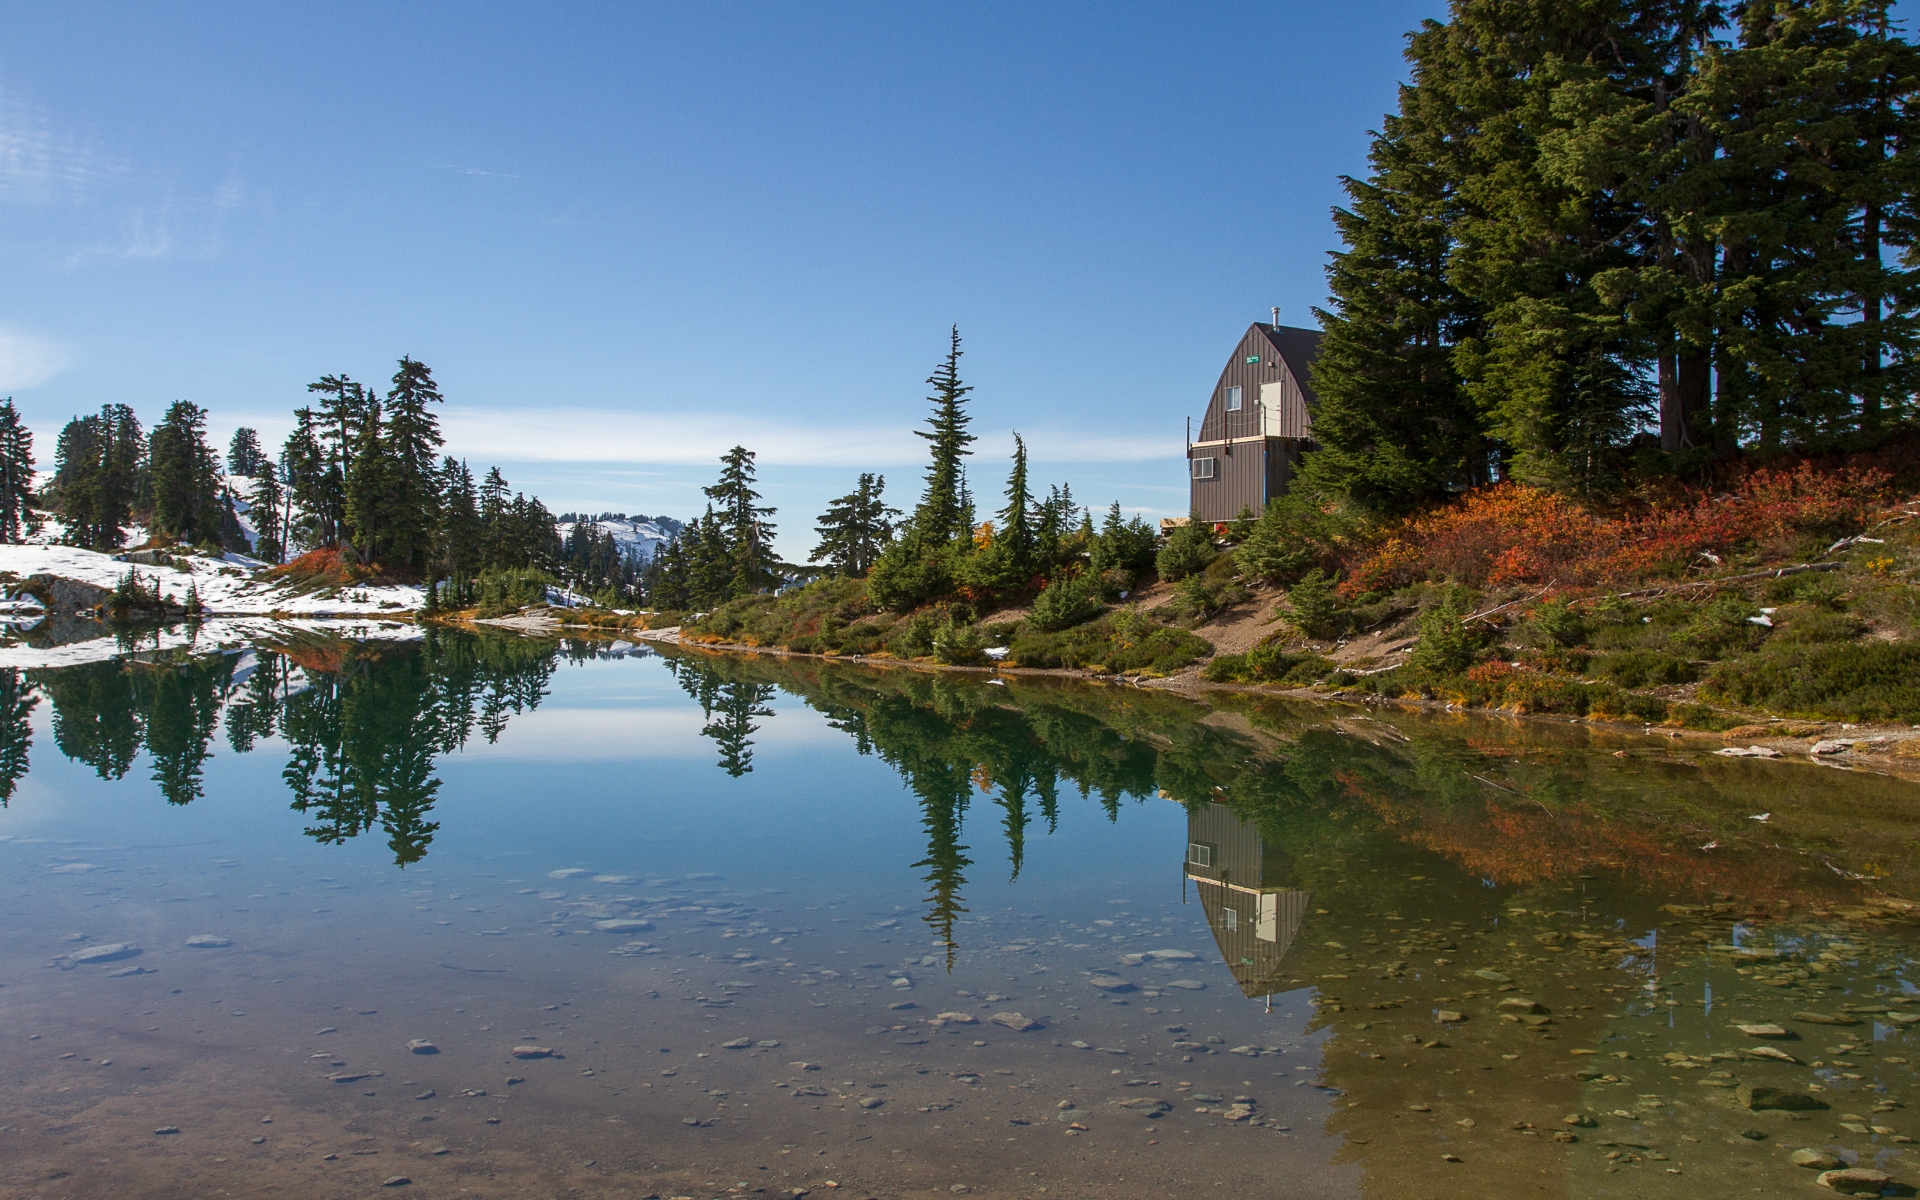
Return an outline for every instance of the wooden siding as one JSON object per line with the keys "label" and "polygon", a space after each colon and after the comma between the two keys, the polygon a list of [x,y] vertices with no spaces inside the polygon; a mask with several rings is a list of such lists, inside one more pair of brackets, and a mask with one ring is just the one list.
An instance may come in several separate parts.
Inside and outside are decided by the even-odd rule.
{"label": "wooden siding", "polygon": [[1215,461],[1214,476],[1211,480],[1191,479],[1191,513],[1206,523],[1233,520],[1244,507],[1257,515],[1263,510],[1266,498],[1268,467],[1264,441],[1253,441],[1193,448],[1190,458],[1212,457]]}
{"label": "wooden siding", "polygon": [[[1219,377],[1188,452],[1188,458],[1215,458],[1215,472],[1211,479],[1194,479],[1189,465],[1191,514],[1209,525],[1234,520],[1243,512],[1261,513],[1269,500],[1285,492],[1311,435],[1312,394],[1298,373],[1301,347],[1316,344],[1317,332],[1256,324],[1249,327]],[[1225,408],[1230,388],[1240,388],[1241,406],[1237,411]],[[1284,356],[1275,342],[1292,347]]]}

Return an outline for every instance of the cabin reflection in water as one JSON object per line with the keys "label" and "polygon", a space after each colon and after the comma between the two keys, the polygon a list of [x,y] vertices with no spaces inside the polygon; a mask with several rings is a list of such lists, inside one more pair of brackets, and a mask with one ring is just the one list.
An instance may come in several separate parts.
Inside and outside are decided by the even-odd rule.
{"label": "cabin reflection in water", "polygon": [[1281,979],[1281,964],[1298,931],[1310,900],[1310,894],[1285,885],[1292,871],[1292,857],[1264,841],[1257,826],[1217,803],[1189,806],[1188,841],[1185,876],[1196,885],[1199,900],[1220,951],[1247,998],[1256,998],[1287,990]]}

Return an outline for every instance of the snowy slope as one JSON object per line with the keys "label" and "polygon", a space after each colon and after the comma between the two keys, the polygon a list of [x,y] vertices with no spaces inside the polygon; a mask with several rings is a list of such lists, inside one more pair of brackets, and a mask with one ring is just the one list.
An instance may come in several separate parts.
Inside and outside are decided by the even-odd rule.
{"label": "snowy slope", "polygon": [[[188,570],[164,566],[134,566],[141,579],[173,603],[185,605],[189,587],[195,588],[206,611],[213,615],[232,615],[282,613],[310,616],[406,614],[422,606],[423,589],[412,586],[354,586],[332,594],[326,591],[300,595],[252,578],[253,560],[230,554],[221,559],[179,554],[174,561]],[[64,546],[0,544],[0,572],[9,572],[22,579],[42,573],[110,589],[126,575],[130,565],[93,551]]]}
{"label": "snowy slope", "polygon": [[567,539],[578,524],[583,524],[602,533],[611,534],[626,556],[641,563],[649,562],[662,545],[671,540],[679,532],[680,522],[665,518],[641,518],[601,519],[582,522],[566,521],[558,523],[557,530],[562,539]]}

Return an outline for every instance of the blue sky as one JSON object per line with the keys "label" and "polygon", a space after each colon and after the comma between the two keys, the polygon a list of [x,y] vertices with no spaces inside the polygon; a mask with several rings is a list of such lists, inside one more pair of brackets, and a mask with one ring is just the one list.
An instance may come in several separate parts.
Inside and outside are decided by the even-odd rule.
{"label": "blue sky", "polygon": [[784,554],[805,558],[814,516],[863,469],[883,471],[901,508],[918,496],[927,376],[959,323],[980,441],[972,479],[984,501],[1002,488],[1012,428],[1028,438],[1039,480],[1070,480],[1082,501],[1169,516],[1185,510],[1182,434],[1245,326],[1280,305],[1285,323],[1313,324],[1341,173],[1363,171],[1367,132],[1394,103],[1403,34],[1443,5],[1382,0],[1362,5],[983,5],[56,4],[10,7],[0,51],[0,392],[16,396],[48,467],[60,423],[107,402],[131,403],[149,423],[177,397],[209,407],[218,436],[250,423],[278,444],[309,381],[332,371],[383,383],[402,353],[427,361],[443,385],[450,452],[502,470],[554,507],[691,514],[718,454],[736,441],[758,451]]}

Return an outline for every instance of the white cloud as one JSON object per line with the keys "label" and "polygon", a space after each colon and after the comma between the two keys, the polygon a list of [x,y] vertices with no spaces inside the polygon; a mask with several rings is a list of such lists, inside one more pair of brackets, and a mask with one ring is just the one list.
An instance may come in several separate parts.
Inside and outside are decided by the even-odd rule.
{"label": "white cloud", "polygon": [[124,164],[106,157],[94,148],[70,136],[56,134],[44,110],[0,95],[0,199],[42,204],[79,202],[102,178],[123,172]]}
{"label": "white cloud", "polygon": [[[541,408],[505,410],[450,406],[441,416],[449,451],[459,456],[487,461],[685,464],[710,465],[736,443],[755,451],[761,465],[889,467],[924,463],[927,445],[903,425],[850,425],[824,419],[817,421],[746,415],[721,420],[712,414]],[[1179,446],[1164,439],[1121,435],[1088,437],[1059,428],[1022,430],[1033,459],[1049,462],[1132,462],[1177,456]],[[1013,450],[1010,432],[984,436],[974,447],[978,458],[1005,458]]]}
{"label": "white cloud", "polygon": [[17,388],[29,388],[47,380],[66,368],[69,361],[68,349],[57,342],[21,331],[0,327],[0,393]]}

